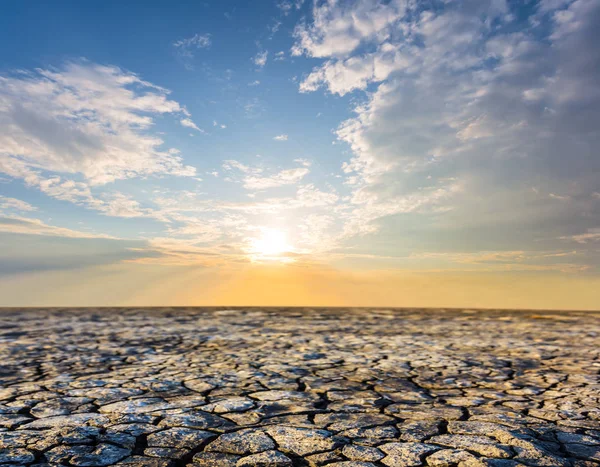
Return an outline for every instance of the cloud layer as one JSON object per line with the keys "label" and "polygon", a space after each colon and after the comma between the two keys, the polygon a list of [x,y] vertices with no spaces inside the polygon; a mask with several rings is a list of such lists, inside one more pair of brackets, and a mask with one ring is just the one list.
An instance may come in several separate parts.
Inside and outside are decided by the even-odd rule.
{"label": "cloud layer", "polygon": [[137,76],[114,67],[71,62],[62,69],[38,70],[32,73],[21,73],[0,77],[0,170],[12,176],[22,178],[35,177],[41,170],[69,174],[80,174],[92,185],[106,184],[115,180],[155,174],[194,175],[195,171],[193,167],[183,165],[181,157],[175,152],[163,148],[163,141],[154,134],[149,133],[155,116],[167,114],[181,114],[188,126],[193,124],[184,108],[168,97],[168,91],[144,81]]}
{"label": "cloud layer", "polygon": [[518,232],[522,247],[539,248],[541,243],[557,245],[570,235],[584,234],[600,224],[600,204],[598,199],[600,159],[597,155],[600,139],[600,4],[593,0],[542,1],[523,9],[504,1],[434,2],[431,7],[411,0],[383,1],[316,2],[311,21],[297,27],[293,53],[322,59],[322,63],[305,76],[298,87],[301,92],[314,92],[321,88],[339,96],[364,90],[362,102],[355,109],[355,116],[343,122],[336,131],[339,139],[349,145],[354,156],[344,165],[348,184],[353,187],[350,232],[373,233],[390,214],[427,209],[439,235],[451,229],[484,236],[486,231]]}

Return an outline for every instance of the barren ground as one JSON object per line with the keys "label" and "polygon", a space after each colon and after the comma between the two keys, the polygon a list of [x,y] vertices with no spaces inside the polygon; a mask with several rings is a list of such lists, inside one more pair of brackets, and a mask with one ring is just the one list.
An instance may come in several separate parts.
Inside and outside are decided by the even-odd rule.
{"label": "barren ground", "polygon": [[29,466],[315,466],[362,467],[385,466],[600,466],[600,313],[448,310],[300,309],[56,309],[0,310],[0,465]]}

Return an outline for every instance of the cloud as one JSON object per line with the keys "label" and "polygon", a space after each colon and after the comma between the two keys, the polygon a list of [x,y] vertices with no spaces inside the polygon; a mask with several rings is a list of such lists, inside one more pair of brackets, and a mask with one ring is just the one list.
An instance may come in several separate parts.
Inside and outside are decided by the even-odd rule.
{"label": "cloud", "polygon": [[251,190],[260,190],[287,185],[293,184],[299,181],[310,172],[307,167],[300,168],[286,169],[270,175],[263,175],[263,168],[251,167],[234,160],[227,160],[223,162],[223,169],[230,171],[236,169],[244,174],[242,181],[244,188]]}
{"label": "cloud", "polygon": [[143,217],[154,217],[155,215],[153,210],[149,208],[142,208],[139,202],[124,194],[116,192],[106,196],[95,208],[105,215],[124,218]]}
{"label": "cloud", "polygon": [[62,237],[75,238],[101,238],[110,239],[115,238],[107,235],[85,232],[59,227],[49,225],[40,220],[14,216],[12,217],[0,217],[0,232],[33,235],[38,235]]}
{"label": "cloud", "polygon": [[236,169],[246,174],[259,174],[263,171],[261,168],[257,168],[251,167],[240,162],[235,160],[225,160],[221,166],[226,170],[231,170]]}
{"label": "cloud", "polygon": [[[72,180],[64,179],[58,176],[44,177],[34,172],[25,175],[25,181],[28,186],[36,188],[46,195],[55,199],[72,203],[93,210],[97,211],[105,215],[116,217],[156,217],[156,213],[151,208],[142,208],[139,203],[128,196],[116,191],[101,194],[97,196],[93,194],[89,184],[82,182],[76,182]],[[16,207],[14,200],[11,204]],[[22,208],[28,207],[21,204]]]}
{"label": "cloud", "polygon": [[254,56],[252,60],[254,64],[260,68],[262,68],[266,65],[268,57],[268,51],[260,51],[262,52],[258,52],[256,56]]}
{"label": "cloud", "polygon": [[184,65],[189,69],[193,69],[191,61],[194,57],[194,51],[196,50],[209,48],[212,44],[211,35],[207,33],[208,34],[196,34],[193,36],[173,42],[173,46],[176,50],[178,55],[183,61]]}
{"label": "cloud", "polygon": [[180,120],[181,125],[185,127],[193,129],[198,131],[201,133],[205,133],[205,131],[201,129],[189,118],[185,118]]}
{"label": "cloud", "polygon": [[301,24],[296,27],[294,34],[296,42],[292,50],[293,55],[305,54],[312,57],[345,56],[355,50],[361,43],[371,40],[382,42],[390,37],[392,27],[404,14],[406,10],[405,1],[397,0],[388,3],[370,0],[358,0],[360,1],[334,2],[330,1],[315,3],[313,10],[313,21],[311,25]]}
{"label": "cloud", "polygon": [[310,160],[302,158],[297,158],[299,159],[294,159],[294,163],[295,162],[302,165],[306,167],[310,167],[312,164],[312,162]]}
{"label": "cloud", "polygon": [[162,148],[163,142],[159,137],[150,133],[154,116],[168,114],[186,114],[185,110],[176,102],[168,98],[168,91],[143,80],[138,76],[115,67],[80,62],[67,64],[63,69],[39,69],[34,72],[21,72],[8,76],[0,76],[0,171],[14,177],[26,179],[42,170],[68,174],[80,174],[92,185],[100,185],[117,180],[156,174],[167,175],[192,176],[196,172],[193,167],[183,165],[181,156]]}
{"label": "cloud", "polygon": [[261,100],[255,97],[253,97],[243,102],[242,106],[243,106],[244,111],[247,118],[257,118],[262,115],[265,110],[265,106]]}
{"label": "cloud", "polygon": [[532,246],[542,240],[558,248],[556,238],[572,236],[600,224],[600,212],[593,193],[598,192],[597,173],[600,168],[600,160],[592,155],[600,142],[600,53],[596,45],[600,37],[600,5],[593,0],[545,1],[526,12],[530,26],[518,25],[516,7],[504,1],[444,2],[435,8],[414,1],[355,1],[315,3],[310,20],[297,26],[293,54],[323,59],[299,84],[300,92],[314,92],[321,88],[338,96],[363,91],[353,117],[341,123],[336,132],[338,139],[350,147],[353,156],[343,165],[348,186],[352,188],[350,216],[345,228],[349,235],[376,232],[390,215],[420,212],[428,215],[431,230],[456,229],[469,236],[486,229],[509,234],[518,226],[520,244]]}
{"label": "cloud", "polygon": [[308,185],[300,186],[297,191],[296,196],[296,200],[292,201],[292,204],[301,207],[321,207],[335,205],[339,199],[339,196],[334,192],[325,192],[315,187],[313,183]]}
{"label": "cloud", "polygon": [[173,43],[173,46],[182,50],[189,51],[189,49],[194,48],[201,49],[210,47],[212,43],[211,38],[209,33],[201,35],[202,34],[196,34],[191,37],[179,40]]}
{"label": "cloud", "polygon": [[0,211],[5,210],[28,211],[34,211],[38,209],[29,203],[18,199],[7,197],[0,195]]}
{"label": "cloud", "polygon": [[250,190],[261,190],[286,185],[295,184],[307,175],[310,171],[306,168],[295,168],[293,169],[286,169],[272,175],[263,177],[257,176],[249,176],[244,179],[244,187]]}
{"label": "cloud", "polygon": [[600,242],[600,228],[593,228],[584,233],[570,236],[561,237],[560,239],[573,241],[582,244],[597,242]]}
{"label": "cloud", "polygon": [[273,138],[276,141],[287,141],[288,139],[288,135],[286,134],[280,134],[282,135],[278,135]]}
{"label": "cloud", "polygon": [[427,262],[432,261],[439,267],[446,263],[464,265],[459,270],[464,272],[471,271],[489,272],[494,271],[556,271],[566,273],[578,273],[590,270],[592,266],[585,263],[586,257],[580,251],[507,251],[453,252],[438,252],[414,253],[409,256],[408,260],[418,262],[423,269],[427,269]]}
{"label": "cloud", "polygon": [[280,10],[284,16],[288,16],[294,8],[298,11],[303,5],[305,0],[297,0],[293,1],[287,0],[282,0],[284,1],[279,1],[276,5]]}

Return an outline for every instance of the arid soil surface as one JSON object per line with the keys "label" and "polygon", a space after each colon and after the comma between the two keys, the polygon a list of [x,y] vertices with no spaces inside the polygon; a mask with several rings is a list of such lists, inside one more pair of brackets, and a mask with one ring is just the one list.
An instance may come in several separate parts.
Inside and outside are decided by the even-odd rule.
{"label": "arid soil surface", "polygon": [[0,309],[0,465],[20,466],[316,466],[363,467],[384,466],[600,466],[600,313],[584,312],[346,309],[138,309]]}

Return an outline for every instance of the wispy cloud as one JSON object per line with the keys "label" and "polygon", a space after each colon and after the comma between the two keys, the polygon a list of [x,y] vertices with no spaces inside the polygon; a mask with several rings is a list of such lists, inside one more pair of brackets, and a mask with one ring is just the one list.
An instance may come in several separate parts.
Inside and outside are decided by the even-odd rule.
{"label": "wispy cloud", "polygon": [[591,243],[596,242],[600,242],[600,228],[595,228],[591,229],[588,229],[585,233],[568,236],[561,237],[562,240],[569,240],[581,244]]}
{"label": "wispy cloud", "polygon": [[210,34],[195,34],[194,36],[187,38],[179,40],[173,43],[173,46],[180,49],[186,51],[184,52],[189,53],[189,49],[195,48],[199,49],[206,48],[210,47],[212,43],[211,39]]}
{"label": "wispy cloud", "polygon": [[297,183],[309,173],[308,168],[295,168],[293,169],[286,169],[271,175],[262,177],[258,176],[249,176],[244,179],[244,187],[251,190],[262,190],[270,188],[293,184]]}
{"label": "wispy cloud", "polygon": [[299,10],[303,5],[305,0],[282,0],[276,4],[284,16],[289,15],[294,9]]}
{"label": "wispy cloud", "polygon": [[273,138],[276,141],[287,141],[288,139],[288,135],[286,134],[280,134],[282,135],[278,135]]}
{"label": "wispy cloud", "polygon": [[29,203],[22,200],[17,199],[0,195],[0,212],[3,210],[28,211],[34,211],[38,209]]}
{"label": "wispy cloud", "polygon": [[110,239],[115,238],[108,235],[79,231],[66,228],[49,225],[40,220],[21,217],[0,217],[0,232],[33,235],[38,235],[62,237],[73,238],[99,238]]}
{"label": "wispy cloud", "polygon": [[226,160],[223,164],[224,170],[238,170],[244,174],[242,181],[244,188],[251,190],[262,190],[281,186],[294,184],[298,182],[311,171],[305,167],[300,168],[286,169],[280,171],[266,176],[263,169],[249,166],[234,160]]}
{"label": "wispy cloud", "polygon": [[38,70],[33,73],[22,73],[9,76],[0,76],[0,99],[4,103],[0,107],[0,171],[17,178],[35,177],[38,169],[69,174],[79,173],[92,185],[104,184],[115,180],[155,174],[193,175],[196,169],[183,165],[180,155],[161,148],[163,142],[158,136],[149,134],[154,116],[166,114],[187,114],[178,102],[168,99],[168,91],[143,80],[136,75],[117,68],[82,62],[68,64],[62,69]]}
{"label": "wispy cloud", "polygon": [[266,65],[268,58],[268,51],[261,51],[256,54],[252,59],[253,62],[257,67],[262,68]]}
{"label": "wispy cloud", "polygon": [[174,42],[173,46],[176,50],[178,55],[188,69],[193,69],[192,61],[196,50],[209,48],[212,44],[211,35],[207,33],[205,34],[196,34],[188,38],[181,39]]}
{"label": "wispy cloud", "polygon": [[193,129],[201,133],[205,133],[205,131],[200,128],[189,118],[185,118],[180,120],[181,125],[185,127]]}

